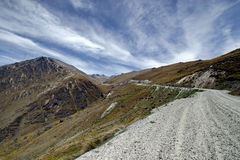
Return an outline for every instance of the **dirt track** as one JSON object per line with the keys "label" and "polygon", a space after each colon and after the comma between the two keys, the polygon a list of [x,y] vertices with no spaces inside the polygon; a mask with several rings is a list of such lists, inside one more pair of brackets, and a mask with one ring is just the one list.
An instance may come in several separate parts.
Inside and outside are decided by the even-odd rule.
{"label": "dirt track", "polygon": [[229,95],[224,91],[210,90],[198,93],[193,97],[174,101],[166,106],[155,109],[153,114],[146,118],[128,127],[127,131],[117,136],[100,147],[89,152],[81,156],[77,160],[141,160],[174,159],[195,159],[199,160],[212,159],[219,159],[240,160],[240,97],[236,97]]}

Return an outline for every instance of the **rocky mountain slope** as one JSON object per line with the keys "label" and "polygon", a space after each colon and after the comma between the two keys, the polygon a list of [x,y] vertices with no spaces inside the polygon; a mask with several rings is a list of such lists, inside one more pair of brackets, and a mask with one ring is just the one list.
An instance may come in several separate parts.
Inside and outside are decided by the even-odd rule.
{"label": "rocky mountain slope", "polygon": [[209,60],[199,60],[190,62],[180,63],[170,65],[157,68],[154,68],[147,70],[136,72],[129,73],[114,77],[108,81],[110,82],[119,84],[121,83],[125,83],[132,79],[139,80],[149,80],[153,82],[153,83],[162,84],[176,85],[180,86],[199,87],[222,89],[227,89],[233,91],[235,94],[240,87],[240,49],[236,49],[236,50],[219,57]]}
{"label": "rocky mountain slope", "polygon": [[[81,91],[77,88],[82,85],[89,86],[92,90],[97,91],[95,95],[90,96],[96,99],[95,97],[100,97],[101,95],[100,91],[88,80],[87,75],[79,71],[75,68],[57,60],[45,57],[35,59],[0,67],[0,94],[2,98],[0,100],[0,108],[2,116],[0,118],[1,123],[0,127],[3,127],[7,125],[19,116],[26,112],[26,108],[32,108],[29,106],[39,103],[40,98],[46,101],[44,103],[50,103],[51,101],[57,105],[57,103],[60,103],[60,97],[62,100],[62,104],[66,99],[70,99],[66,96],[81,96],[85,95],[86,89],[88,87],[85,87],[85,91]],[[53,97],[51,97],[47,102],[46,95],[51,93]],[[58,95],[61,91],[62,95]],[[78,106],[77,102],[72,102],[77,104]]]}
{"label": "rocky mountain slope", "polygon": [[57,120],[61,120],[89,106],[90,104],[98,99],[103,97],[101,90],[92,82],[89,80],[87,75],[73,67],[55,59],[45,57],[41,57],[35,59],[0,67],[0,122],[0,142],[10,140],[17,138],[19,134],[22,136],[32,133],[36,128],[39,129],[44,128],[49,124]]}
{"label": "rocky mountain slope", "polygon": [[183,91],[176,89],[161,88],[153,86],[138,86],[134,84],[113,85],[109,84],[102,84],[91,77],[64,63],[50,58],[41,57],[39,58],[10,65],[0,67],[1,97],[0,116],[1,120],[0,135],[0,159],[7,160],[28,160],[35,159],[44,160],[73,159],[86,152],[98,146],[122,131],[129,125],[150,114],[152,109],[158,106],[169,102],[175,99],[185,97],[195,92],[189,90]]}

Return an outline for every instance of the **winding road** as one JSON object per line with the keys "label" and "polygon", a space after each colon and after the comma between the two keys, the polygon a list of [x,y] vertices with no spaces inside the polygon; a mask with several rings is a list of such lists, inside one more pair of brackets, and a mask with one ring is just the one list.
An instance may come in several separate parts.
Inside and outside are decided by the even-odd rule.
{"label": "winding road", "polygon": [[231,96],[225,91],[211,90],[207,90],[203,92],[198,92],[195,96],[183,99],[176,100],[163,107],[160,107],[154,110],[152,114],[143,120],[139,121],[128,127],[126,131],[112,139],[98,148],[92,150],[77,158],[77,160],[163,160],[167,159],[182,160],[206,160],[210,159],[229,160],[240,160],[240,97]]}

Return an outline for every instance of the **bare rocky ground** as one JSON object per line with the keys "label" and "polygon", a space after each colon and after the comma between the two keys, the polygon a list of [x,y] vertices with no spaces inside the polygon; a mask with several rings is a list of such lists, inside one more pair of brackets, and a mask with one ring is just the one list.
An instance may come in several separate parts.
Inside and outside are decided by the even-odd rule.
{"label": "bare rocky ground", "polygon": [[207,91],[197,93],[195,96],[188,98],[177,100],[163,107],[160,107],[154,110],[152,114],[146,118],[128,127],[127,131],[115,137],[100,147],[90,151],[81,156],[76,160],[146,160],[175,159],[180,160],[184,159],[203,160],[211,159],[228,160],[240,160],[240,97],[229,96],[226,91],[210,90],[205,90]]}

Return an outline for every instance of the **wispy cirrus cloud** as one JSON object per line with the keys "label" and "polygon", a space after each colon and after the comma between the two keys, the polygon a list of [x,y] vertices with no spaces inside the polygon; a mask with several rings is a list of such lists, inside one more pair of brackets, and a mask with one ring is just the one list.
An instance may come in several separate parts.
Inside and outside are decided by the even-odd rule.
{"label": "wispy cirrus cloud", "polygon": [[[239,24],[240,18],[234,15],[239,14],[240,5],[239,0],[217,1],[213,0],[205,1],[198,1],[184,0],[180,1],[148,0],[125,0],[117,2],[109,1],[77,0],[59,1],[55,0],[51,1],[38,1],[22,0],[16,1],[4,0],[0,2],[0,44],[0,56],[5,58],[5,63],[14,59],[19,60],[45,55],[57,58],[71,64],[88,73],[98,73],[115,74],[128,71],[160,66],[181,61],[210,58],[236,48],[240,46],[240,35]],[[4,64],[1,60],[0,64]]]}
{"label": "wispy cirrus cloud", "polygon": [[[10,32],[3,30],[0,29],[0,42],[2,41],[11,43],[13,45],[11,46],[17,47],[16,50],[25,50],[30,54],[34,56],[40,56],[38,55],[52,57],[63,60],[66,62],[67,62],[79,67],[80,68],[86,69],[88,67],[87,64],[78,58],[70,56],[67,56],[60,52],[46,48],[36,43],[29,39],[22,37]],[[16,61],[15,62],[22,60],[21,59],[17,59],[9,55],[8,56],[0,55],[3,58],[8,61],[12,62]]]}
{"label": "wispy cirrus cloud", "polygon": [[94,6],[92,2],[87,0],[70,0],[70,1],[72,5],[75,9],[87,9],[85,10],[93,9]]}
{"label": "wispy cirrus cloud", "polygon": [[10,0],[1,2],[1,6],[2,8],[0,18],[1,16],[1,23],[0,27],[3,29],[32,38],[43,40],[47,42],[55,43],[76,50],[97,52],[98,50],[102,50],[105,48],[99,45],[84,37],[67,26],[62,25],[60,19],[52,14],[38,3],[37,1],[33,1],[23,0],[11,2]]}
{"label": "wispy cirrus cloud", "polygon": [[[83,36],[79,33],[67,26],[62,24],[60,19],[52,14],[36,1],[21,0],[16,2],[13,7],[13,2],[7,1],[1,2],[2,11],[0,16],[1,40],[15,45],[22,49],[31,54],[51,56],[69,62],[71,55],[61,53],[57,53],[57,52],[48,48],[44,47],[34,41],[41,41],[45,43],[49,43],[70,49],[80,54],[76,59],[81,59],[81,54],[85,54],[88,56],[104,57],[109,58],[109,57],[118,60],[131,56],[131,53],[120,48],[116,45],[110,42],[105,46],[101,45],[100,43],[96,43],[89,39]],[[80,66],[79,68],[84,70],[84,68]],[[83,63],[79,61],[80,65]]]}
{"label": "wispy cirrus cloud", "polygon": [[20,61],[18,59],[7,56],[3,55],[0,55],[0,63],[4,65],[7,64],[16,62]]}
{"label": "wispy cirrus cloud", "polygon": [[[127,15],[129,16],[128,21],[129,28],[132,32],[135,39],[134,42],[137,44],[135,49],[139,51],[145,50],[147,52],[157,53],[156,57],[162,54],[158,52],[163,52],[167,57],[167,62],[174,63],[180,61],[184,61],[193,60],[199,58],[211,58],[213,53],[222,53],[227,50],[224,49],[219,50],[216,46],[218,42],[212,40],[216,34],[221,34],[222,30],[217,30],[217,26],[216,22],[220,20],[224,22],[224,13],[229,10],[234,6],[239,5],[238,1],[223,1],[219,2],[215,1],[205,1],[204,3],[201,1],[188,1],[190,0],[177,1],[173,4],[169,1],[151,1],[150,6],[148,1],[143,0],[141,1],[126,1],[126,5],[130,11]],[[235,47],[240,46],[239,43],[232,41]],[[228,48],[229,44],[223,44],[224,48]]]}

